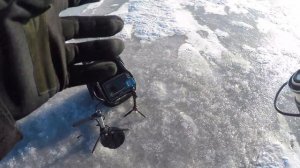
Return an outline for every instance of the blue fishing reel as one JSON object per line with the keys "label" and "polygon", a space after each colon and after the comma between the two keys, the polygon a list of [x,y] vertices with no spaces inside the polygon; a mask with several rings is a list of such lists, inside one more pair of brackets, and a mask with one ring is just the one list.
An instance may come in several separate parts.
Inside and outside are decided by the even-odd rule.
{"label": "blue fishing reel", "polygon": [[125,96],[132,93],[132,92],[136,90],[136,83],[134,79],[130,74],[126,73],[122,73],[109,80],[102,84],[101,88],[103,91],[105,97],[108,102],[117,102],[121,100],[118,100]]}
{"label": "blue fishing reel", "polygon": [[87,85],[87,86],[92,97],[104,102],[105,105],[112,107],[116,106],[122,103],[127,100],[135,94],[136,86],[136,82],[133,76],[125,67],[123,62],[120,58],[115,61],[115,62],[118,68],[118,72],[117,75],[110,79],[102,83],[98,82],[90,84]]}
{"label": "blue fishing reel", "polygon": [[136,83],[133,77],[132,77],[127,73],[122,73],[107,81],[103,83],[95,83],[87,85],[87,86],[92,97],[93,98],[95,98],[100,101],[104,102],[105,105],[112,107],[116,106],[122,103],[127,100],[131,97],[133,96],[133,92],[135,92],[136,88]]}

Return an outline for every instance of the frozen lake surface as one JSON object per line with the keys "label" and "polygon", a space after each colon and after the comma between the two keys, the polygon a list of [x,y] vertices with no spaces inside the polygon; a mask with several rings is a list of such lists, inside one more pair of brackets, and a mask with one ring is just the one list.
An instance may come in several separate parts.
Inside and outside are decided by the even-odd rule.
{"label": "frozen lake surface", "polygon": [[[130,107],[130,101],[112,109],[103,106],[103,110],[108,112],[106,119],[109,125],[131,129],[126,134],[126,141],[119,149],[111,150],[98,145],[95,154],[90,153],[98,135],[98,129],[93,122],[77,128],[71,127],[72,123],[93,113],[97,102],[92,100],[85,86],[68,89],[58,94],[29,117],[17,122],[24,135],[24,140],[0,163],[0,168],[14,167],[77,167],[114,168],[118,167],[139,168],[184,168],[217,167],[232,168],[236,167],[295,168],[300,167],[300,119],[284,117],[277,114],[273,108],[273,99],[279,87],[299,68],[300,54],[300,19],[299,1],[293,0],[263,0],[259,1],[249,0],[155,0],[151,1],[141,0],[103,0],[105,1],[71,9],[62,13],[62,15],[98,15],[115,14],[121,16],[125,22],[124,30],[116,36],[125,41],[126,49],[121,55],[127,67],[134,75],[138,84],[138,104],[142,112],[148,117],[145,119],[135,113],[122,120],[122,117]],[[282,100],[289,103],[285,108],[289,110],[296,110],[288,95]]]}

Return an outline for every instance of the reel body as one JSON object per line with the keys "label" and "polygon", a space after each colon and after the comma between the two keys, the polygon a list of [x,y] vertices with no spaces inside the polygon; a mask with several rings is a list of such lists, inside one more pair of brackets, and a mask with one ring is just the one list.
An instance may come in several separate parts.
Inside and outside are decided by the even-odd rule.
{"label": "reel body", "polygon": [[[278,113],[282,114],[283,115],[295,117],[300,117],[300,70],[299,70],[293,74],[289,80],[289,81],[284,83],[280,88],[276,94],[274,101],[274,107]],[[279,95],[285,86],[286,86],[288,85],[290,89],[293,93],[295,98],[295,103],[297,107],[299,113],[293,113],[285,112],[282,110],[278,108],[277,104],[277,100]]]}
{"label": "reel body", "polygon": [[127,100],[134,95],[131,94],[136,91],[136,82],[131,72],[126,69],[124,64],[122,60],[118,57],[114,61],[118,67],[118,71],[116,76],[102,83],[98,82],[89,84],[87,84],[87,87],[93,99],[95,98],[100,101],[101,101],[106,105],[112,107],[119,105]]}
{"label": "reel body", "polygon": [[[137,109],[136,99],[137,99],[136,91],[136,82],[132,74],[125,68],[124,64],[120,58],[116,58],[115,62],[118,68],[118,72],[117,72],[116,76],[102,83],[99,82],[88,84],[87,87],[93,99],[96,99],[102,102],[106,105],[112,107],[116,106],[122,103],[132,97],[133,97],[133,108],[127,113],[123,116],[125,117],[135,111],[142,115],[143,117],[147,117]],[[125,139],[125,135],[124,131],[128,131],[130,129],[124,129],[115,127],[111,127],[107,126],[104,122],[105,118],[102,113],[100,109],[96,107],[96,112],[89,117],[78,121],[73,124],[73,127],[76,127],[86,123],[92,120],[96,121],[99,128],[99,136],[93,148],[93,153],[99,141],[100,141],[103,146],[111,149],[115,149],[119,147],[124,143]]]}
{"label": "reel body", "polygon": [[92,120],[95,120],[97,123],[96,127],[97,125],[99,128],[99,135],[97,140],[92,150],[92,154],[94,152],[99,142],[105,147],[109,148],[110,149],[116,149],[122,145],[124,143],[125,139],[125,135],[124,131],[128,131],[130,129],[123,129],[115,127],[110,127],[106,125],[105,126],[104,120],[105,118],[101,111],[102,110],[97,110],[96,112],[89,117],[78,121],[76,122],[71,126],[76,127],[77,127],[88,122]]}
{"label": "reel body", "polygon": [[127,100],[131,97],[132,97],[132,91],[133,93],[136,89],[136,83],[134,78],[129,73],[125,72],[120,74],[109,80],[103,83],[98,83],[100,82],[90,84],[88,85],[87,86],[92,97],[93,98],[95,98],[100,101],[104,102],[105,105],[112,107],[119,105]]}

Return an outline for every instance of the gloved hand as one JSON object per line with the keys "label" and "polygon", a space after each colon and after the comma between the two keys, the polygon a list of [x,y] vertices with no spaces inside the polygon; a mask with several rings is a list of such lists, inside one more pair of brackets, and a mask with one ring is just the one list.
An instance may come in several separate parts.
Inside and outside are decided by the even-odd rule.
{"label": "gloved hand", "polygon": [[[22,118],[29,114],[58,92],[68,87],[97,82],[102,82],[107,80],[112,77],[117,73],[118,69],[114,61],[119,58],[118,56],[123,50],[124,46],[122,41],[117,39],[98,40],[87,42],[77,43],[65,43],[65,41],[73,38],[77,39],[95,37],[104,37],[111,36],[119,32],[123,27],[123,21],[117,16],[68,17],[63,18],[59,18],[59,12],[64,9],[82,4],[97,1],[95,0],[0,0],[0,130],[0,160],[22,136],[16,129],[14,120]],[[83,62],[91,62],[87,64],[79,64]]]}

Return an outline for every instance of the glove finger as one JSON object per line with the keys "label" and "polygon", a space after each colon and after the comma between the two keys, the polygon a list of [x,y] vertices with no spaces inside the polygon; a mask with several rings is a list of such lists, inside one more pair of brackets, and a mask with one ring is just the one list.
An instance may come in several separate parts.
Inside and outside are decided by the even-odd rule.
{"label": "glove finger", "polygon": [[85,62],[101,60],[114,60],[117,56],[121,54],[121,53],[124,49],[124,44],[122,40],[118,39],[107,39],[105,40],[98,40],[89,42],[77,43],[72,43],[66,44],[66,50],[68,63],[74,63]]}
{"label": "glove finger", "polygon": [[24,0],[18,0],[20,1],[16,1],[16,3],[22,10],[19,9],[19,11],[14,13],[15,16],[13,16],[14,19],[23,22],[27,22],[30,18],[35,17],[43,13],[49,9],[52,1],[50,0],[30,0],[32,1]]}
{"label": "glove finger", "polygon": [[49,8],[49,7],[52,2],[52,0],[20,0],[16,1],[17,4],[18,5],[24,8],[24,9],[28,9],[29,10],[30,8],[30,11],[36,13],[33,11],[38,11],[42,9]]}
{"label": "glove finger", "polygon": [[121,31],[124,25],[123,21],[120,17],[116,16],[92,16],[94,17],[86,16],[79,16],[75,17],[66,17],[62,18],[62,20],[63,34],[66,40],[72,39],[75,38],[81,38],[100,37],[105,37],[112,36]]}
{"label": "glove finger", "polygon": [[74,7],[86,4],[89,3],[98,2],[101,0],[68,0],[69,4],[69,7]]}
{"label": "glove finger", "polygon": [[116,75],[117,71],[117,67],[115,63],[113,62],[96,62],[91,64],[85,65],[72,65],[69,70],[70,76],[69,82],[69,87],[77,86],[86,84],[98,82],[102,83],[102,82],[106,81],[115,75]]}

